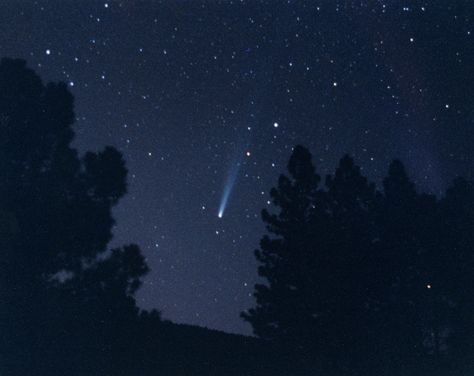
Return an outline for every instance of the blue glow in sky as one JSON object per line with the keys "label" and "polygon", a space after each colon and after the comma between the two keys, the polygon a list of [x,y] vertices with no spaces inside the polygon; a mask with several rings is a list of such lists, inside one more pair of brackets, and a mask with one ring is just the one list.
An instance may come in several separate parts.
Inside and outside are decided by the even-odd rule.
{"label": "blue glow in sky", "polygon": [[229,171],[227,179],[224,188],[219,208],[218,215],[219,218],[222,218],[228,203],[229,198],[231,194],[237,178],[241,164],[240,162],[235,162],[237,163],[233,163]]}

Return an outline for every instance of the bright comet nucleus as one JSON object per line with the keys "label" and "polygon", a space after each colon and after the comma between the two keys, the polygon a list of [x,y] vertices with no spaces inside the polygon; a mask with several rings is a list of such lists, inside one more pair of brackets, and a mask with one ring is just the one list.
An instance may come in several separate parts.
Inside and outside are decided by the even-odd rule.
{"label": "bright comet nucleus", "polygon": [[223,217],[227,204],[233,188],[239,171],[240,166],[240,162],[238,162],[233,164],[229,171],[224,188],[219,208],[218,215],[219,219]]}

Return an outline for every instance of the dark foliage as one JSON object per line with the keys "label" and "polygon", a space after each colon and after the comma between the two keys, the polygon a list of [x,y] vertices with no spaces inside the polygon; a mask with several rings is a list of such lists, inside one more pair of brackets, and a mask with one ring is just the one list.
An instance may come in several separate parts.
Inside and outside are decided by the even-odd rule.
{"label": "dark foliage", "polygon": [[0,64],[0,222],[1,229],[0,300],[0,374],[5,375],[57,375],[112,374],[113,368],[119,366],[132,322],[137,321],[138,313],[133,297],[147,268],[138,248],[132,245],[106,253],[106,248],[114,221],[111,215],[111,208],[126,191],[126,169],[121,154],[111,146],[98,153],[88,153],[81,159],[70,145],[74,135],[72,125],[74,119],[73,99],[65,84],[45,84],[20,60],[3,59]]}
{"label": "dark foliage", "polygon": [[271,194],[278,211],[271,213],[264,209],[262,216],[270,234],[263,237],[256,256],[260,264],[259,273],[267,283],[255,285],[256,307],[242,313],[243,318],[252,324],[255,334],[269,343],[286,344],[284,350],[298,367],[292,367],[295,373],[320,372],[331,375],[388,375],[451,374],[473,369],[474,287],[474,187],[472,182],[458,179],[441,199],[417,192],[400,161],[395,161],[390,165],[387,178],[383,182],[383,190],[379,191],[361,175],[360,169],[349,156],[343,157],[333,176],[328,176],[324,187],[320,186],[308,151],[300,146],[296,146],[288,164],[289,176],[282,175]]}

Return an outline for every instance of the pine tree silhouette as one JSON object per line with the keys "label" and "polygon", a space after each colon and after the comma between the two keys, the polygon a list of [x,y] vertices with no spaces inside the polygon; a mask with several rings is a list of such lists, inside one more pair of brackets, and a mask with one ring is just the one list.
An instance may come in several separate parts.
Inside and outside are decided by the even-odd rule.
{"label": "pine tree silhouette", "polygon": [[121,154],[111,146],[98,153],[88,153],[81,159],[71,145],[74,135],[72,127],[74,119],[73,98],[64,83],[43,85],[40,79],[22,60],[2,59],[0,63],[0,223],[2,256],[0,262],[0,373],[8,375],[108,374],[122,359],[116,355],[122,347],[127,328],[137,313],[133,295],[140,283],[140,277],[148,270],[136,245],[112,251],[109,256],[105,254],[114,222],[110,209],[126,191],[126,168]]}
{"label": "pine tree silhouette", "polygon": [[474,334],[474,320],[473,316],[474,308],[474,207],[474,183],[458,177],[452,184],[441,201],[439,210],[441,227],[439,241],[437,247],[442,257],[434,257],[431,261],[434,271],[438,277],[438,286],[433,285],[433,289],[440,289],[437,302],[441,301],[446,308],[441,311],[443,323],[448,322],[449,334],[445,340],[448,351],[448,361],[452,364],[456,365],[455,370],[461,373],[469,373],[474,367],[474,345],[472,341]]}
{"label": "pine tree silhouette", "polygon": [[310,154],[305,148],[296,145],[288,164],[290,176],[280,175],[278,186],[270,191],[274,204],[280,208],[279,214],[272,214],[263,209],[262,216],[269,232],[275,235],[275,237],[264,236],[261,241],[261,249],[254,252],[261,265],[258,274],[267,280],[268,284],[257,284],[255,293],[258,307],[242,313],[242,317],[253,325],[254,332],[261,338],[286,344],[288,348],[292,348],[308,356],[312,349],[311,332],[317,309],[311,306],[312,302],[307,300],[307,294],[312,284],[310,271],[311,265],[311,250],[308,245],[312,236],[311,225],[314,202],[320,177],[315,173]]}
{"label": "pine tree silhouette", "polygon": [[314,173],[310,152],[298,145],[291,156],[288,168],[290,177],[282,175],[271,194],[277,210],[275,215],[263,210],[262,216],[270,234],[262,238],[261,247],[255,254],[260,264],[259,273],[268,283],[255,285],[256,307],[242,313],[242,317],[251,323],[256,335],[268,341],[286,345],[280,350],[290,355],[294,373],[320,372],[337,375],[422,374],[443,374],[472,369],[474,354],[470,339],[474,333],[472,286],[474,281],[473,233],[474,223],[474,190],[471,182],[459,178],[441,200],[432,195],[417,192],[402,163],[396,160],[391,163],[381,193],[361,174],[360,169],[348,155],[342,158],[334,174],[327,177],[325,187],[318,187],[319,177]]}

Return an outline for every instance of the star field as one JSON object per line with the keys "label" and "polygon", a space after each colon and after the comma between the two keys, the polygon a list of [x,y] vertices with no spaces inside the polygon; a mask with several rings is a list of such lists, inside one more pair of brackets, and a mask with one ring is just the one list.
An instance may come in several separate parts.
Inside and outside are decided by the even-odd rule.
{"label": "star field", "polygon": [[[137,296],[140,307],[160,309],[166,319],[248,334],[251,327],[239,318],[239,312],[253,305],[252,291],[258,275],[253,253],[265,229],[260,219],[260,210],[270,204],[268,192],[285,167],[293,145],[300,143],[310,147],[319,174],[330,173],[343,153],[353,154],[364,173],[379,183],[393,157],[402,159],[418,186],[439,194],[457,174],[473,179],[474,145],[473,109],[474,7],[469,1],[184,1],[6,1],[0,5],[0,48],[2,56],[24,58],[45,80],[66,81],[76,100],[76,147],[82,152],[113,144],[124,154],[129,172],[129,192],[113,212],[117,221],[111,246],[133,242],[141,246],[151,270]],[[230,168],[236,160],[241,164],[222,219],[217,214]]]}

